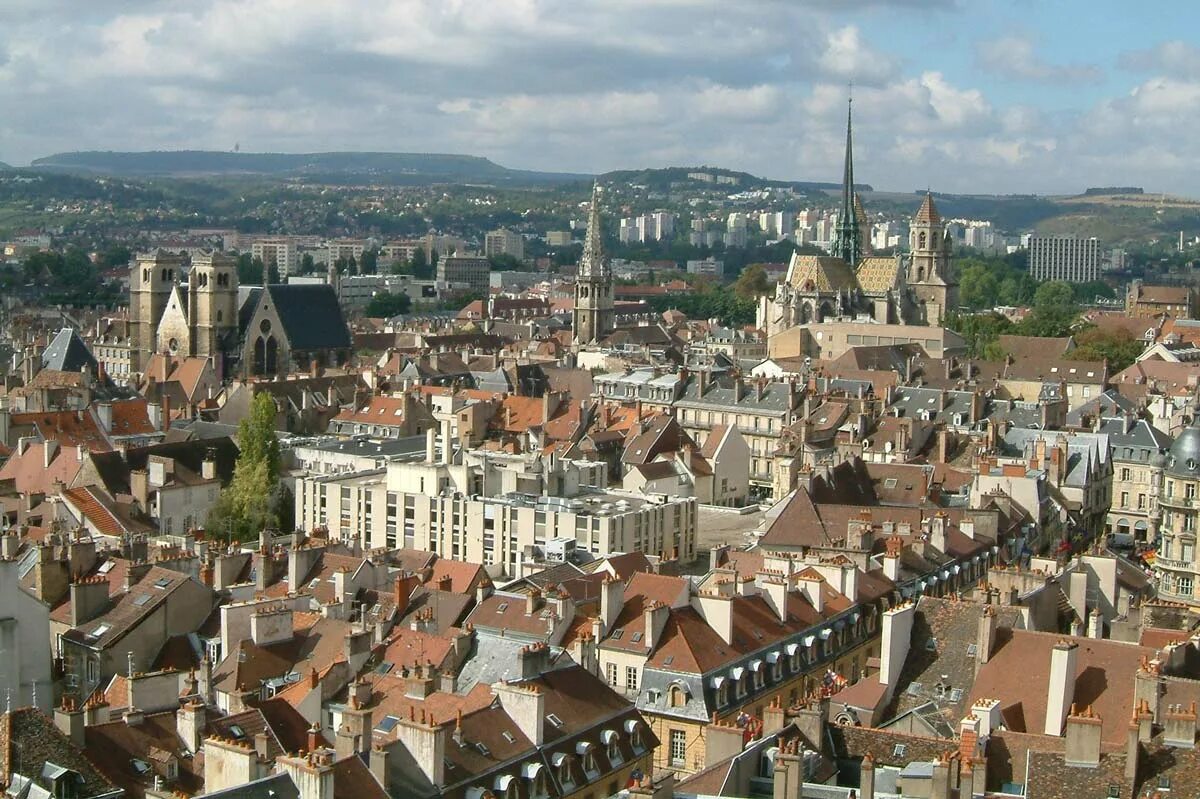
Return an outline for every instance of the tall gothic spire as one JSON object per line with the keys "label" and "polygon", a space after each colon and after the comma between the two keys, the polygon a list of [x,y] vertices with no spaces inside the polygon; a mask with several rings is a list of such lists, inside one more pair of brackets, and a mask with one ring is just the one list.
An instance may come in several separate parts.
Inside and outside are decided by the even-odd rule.
{"label": "tall gothic spire", "polygon": [[852,145],[852,98],[848,98],[847,126],[841,208],[831,250],[834,256],[840,257],[852,266],[857,265],[861,252],[861,233],[857,216],[855,212],[855,200]]}
{"label": "tall gothic spire", "polygon": [[603,245],[600,210],[600,189],[598,183],[594,183],[585,241],[578,272],[578,277],[607,277],[607,265]]}

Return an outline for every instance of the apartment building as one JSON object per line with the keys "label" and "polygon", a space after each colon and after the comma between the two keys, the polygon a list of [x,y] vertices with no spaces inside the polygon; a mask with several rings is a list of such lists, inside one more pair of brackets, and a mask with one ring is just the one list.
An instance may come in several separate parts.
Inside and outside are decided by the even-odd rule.
{"label": "apartment building", "polygon": [[1154,570],[1161,598],[1185,603],[1193,607],[1200,606],[1200,598],[1196,596],[1197,581],[1200,576],[1200,563],[1196,552],[1197,522],[1200,511],[1200,428],[1194,423],[1181,432],[1166,457],[1163,472],[1163,485],[1159,501],[1162,512],[1160,543],[1154,563]]}
{"label": "apartment building", "polygon": [[541,457],[540,453],[512,455],[494,451],[446,449],[448,422],[443,427],[441,453],[430,434],[423,457],[395,458],[382,469],[330,476],[307,476],[296,479],[296,522],[305,529],[328,528],[332,539],[359,543],[368,548],[422,548],[446,557],[501,567],[506,574],[517,575],[523,558],[566,540],[598,556],[635,551],[690,560],[695,554],[697,504],[695,498],[656,496],[649,498],[631,493],[609,491],[606,463]]}
{"label": "apartment building", "polygon": [[701,447],[716,426],[734,426],[740,431],[751,451],[750,472],[751,485],[766,495],[771,494],[774,451],[784,430],[802,416],[803,391],[793,382],[748,381],[741,379],[713,380],[707,372],[698,372],[688,384],[674,404],[675,414],[686,431]]}
{"label": "apartment building", "polygon": [[281,281],[285,281],[288,276],[297,273],[300,257],[297,241],[290,238],[282,237],[259,239],[254,241],[251,248],[252,257],[259,260],[266,266],[276,266]]}
{"label": "apartment building", "polygon": [[484,254],[488,257],[506,255],[524,261],[525,253],[524,239],[521,234],[502,228],[497,230],[489,232],[485,235],[485,241]]}
{"label": "apartment building", "polygon": [[1049,236],[1036,234],[1029,237],[1029,269],[1031,277],[1038,281],[1060,281],[1081,283],[1099,280],[1101,272],[1101,253],[1099,241],[1095,237],[1083,238],[1076,236]]}

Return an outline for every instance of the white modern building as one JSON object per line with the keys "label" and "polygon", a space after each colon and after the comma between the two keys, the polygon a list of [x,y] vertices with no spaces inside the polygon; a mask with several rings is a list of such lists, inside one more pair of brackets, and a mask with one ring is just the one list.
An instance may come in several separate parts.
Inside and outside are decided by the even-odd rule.
{"label": "white modern building", "polygon": [[359,542],[366,548],[412,547],[437,552],[440,556],[486,564],[508,575],[518,575],[520,558],[556,539],[573,539],[577,546],[599,556],[634,551],[691,559],[695,555],[697,499],[607,491],[607,465],[601,462],[566,460],[536,454],[511,454],[455,448],[446,426],[440,437],[430,430],[425,451],[419,456],[394,458],[383,468],[341,475],[298,477],[295,493],[297,523],[305,529],[328,528],[331,538]]}
{"label": "white modern building", "polygon": [[1083,238],[1075,236],[1047,236],[1035,234],[1029,237],[1029,269],[1031,277],[1039,281],[1061,281],[1079,283],[1099,280],[1101,272],[1101,250],[1097,237]]}

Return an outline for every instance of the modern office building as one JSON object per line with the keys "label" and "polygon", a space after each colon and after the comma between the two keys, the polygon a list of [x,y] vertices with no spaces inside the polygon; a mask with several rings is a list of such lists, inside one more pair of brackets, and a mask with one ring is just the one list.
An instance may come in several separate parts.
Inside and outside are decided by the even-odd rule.
{"label": "modern office building", "polygon": [[1037,281],[1061,281],[1079,283],[1099,280],[1101,271],[1101,251],[1098,239],[1073,236],[1047,236],[1035,234],[1029,237],[1029,263],[1030,275]]}
{"label": "modern office building", "polygon": [[484,253],[488,257],[505,255],[510,256],[518,260],[524,260],[525,255],[524,238],[518,233],[503,228],[486,233]]}

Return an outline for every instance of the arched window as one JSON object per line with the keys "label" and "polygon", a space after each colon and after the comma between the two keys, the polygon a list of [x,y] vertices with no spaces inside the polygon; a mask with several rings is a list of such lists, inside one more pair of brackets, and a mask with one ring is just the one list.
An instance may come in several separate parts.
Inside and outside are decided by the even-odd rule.
{"label": "arched window", "polygon": [[917,281],[922,283],[925,279],[925,268],[921,265],[917,270]]}
{"label": "arched window", "polygon": [[168,275],[168,270],[164,268],[161,271],[161,279],[165,282],[169,280]]}
{"label": "arched window", "polygon": [[278,346],[275,338],[272,336],[266,341],[266,364],[265,368],[267,373],[272,374],[278,372],[277,355]]}
{"label": "arched window", "polygon": [[687,695],[677,684],[670,687],[669,697],[670,707],[683,707],[687,701]]}
{"label": "arched window", "polygon": [[151,278],[151,270],[147,268],[143,268],[143,274],[142,278],[144,282],[149,282]]}
{"label": "arched window", "polygon": [[260,375],[265,373],[265,350],[266,346],[265,341],[261,336],[255,342],[254,353],[253,370],[254,374]]}
{"label": "arched window", "polygon": [[918,249],[924,250],[927,246],[927,234],[922,231],[918,237]]}
{"label": "arched window", "polygon": [[219,323],[223,321],[223,311],[219,309],[216,312],[216,321]]}

